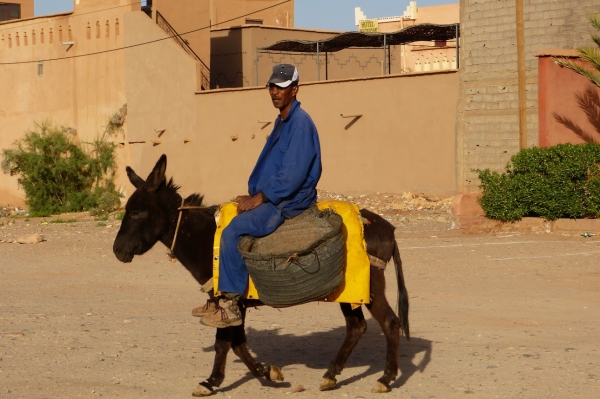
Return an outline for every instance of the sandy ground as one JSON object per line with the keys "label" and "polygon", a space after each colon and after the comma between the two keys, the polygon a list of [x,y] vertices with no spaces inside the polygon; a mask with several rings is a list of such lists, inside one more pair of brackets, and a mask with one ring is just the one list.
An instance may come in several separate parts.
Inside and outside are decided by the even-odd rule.
{"label": "sandy ground", "polygon": [[[282,383],[268,383],[252,378],[241,362],[231,352],[224,384],[213,396],[232,398],[373,398],[594,398],[600,391],[600,238],[544,233],[469,234],[453,229],[450,215],[432,206],[421,210],[390,210],[386,215],[396,226],[410,301],[411,341],[401,340],[400,375],[389,394],[370,394],[371,389],[382,374],[386,344],[378,325],[369,317],[368,330],[351,357],[335,391],[318,392],[321,377],[341,343],[345,330],[343,318],[336,304],[315,303],[279,310],[265,307],[250,310],[247,325],[249,345],[260,361],[282,367],[286,380]],[[0,217],[0,283],[0,398],[167,398],[190,397],[198,382],[209,376],[212,367],[214,330],[200,325],[189,312],[206,299],[183,266],[168,261],[161,244],[129,264],[119,263],[110,250],[119,225],[118,220],[96,221],[84,213],[59,217],[76,222],[42,224],[56,218]],[[41,233],[47,241],[36,244],[7,243],[21,235]],[[393,270],[389,268],[388,298],[394,299]]]}

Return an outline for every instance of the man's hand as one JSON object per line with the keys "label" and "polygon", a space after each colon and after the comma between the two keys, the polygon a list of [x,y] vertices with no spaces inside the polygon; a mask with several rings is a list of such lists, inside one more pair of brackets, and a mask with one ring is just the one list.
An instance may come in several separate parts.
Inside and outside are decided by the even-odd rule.
{"label": "man's hand", "polygon": [[257,207],[263,203],[262,195],[259,191],[259,193],[253,196],[248,195],[236,196],[235,202],[239,204],[237,208],[238,214],[247,211],[251,210]]}

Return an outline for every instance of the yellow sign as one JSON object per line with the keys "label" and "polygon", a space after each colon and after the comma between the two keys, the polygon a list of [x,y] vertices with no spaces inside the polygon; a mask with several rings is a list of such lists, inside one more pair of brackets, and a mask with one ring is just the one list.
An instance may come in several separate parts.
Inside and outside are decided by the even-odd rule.
{"label": "yellow sign", "polygon": [[359,32],[369,33],[378,32],[378,21],[373,19],[369,20],[363,20],[359,21]]}

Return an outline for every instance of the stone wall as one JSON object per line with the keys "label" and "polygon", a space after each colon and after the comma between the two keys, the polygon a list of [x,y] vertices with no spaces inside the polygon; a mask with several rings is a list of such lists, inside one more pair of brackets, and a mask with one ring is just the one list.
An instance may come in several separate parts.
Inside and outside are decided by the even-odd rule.
{"label": "stone wall", "polygon": [[[516,28],[516,0],[461,0],[461,35],[459,103],[457,115],[457,185],[460,192],[477,192],[479,182],[477,174],[471,170],[489,168],[493,170],[502,171],[512,155],[519,151],[519,133]],[[527,147],[538,146],[538,61],[534,54],[541,50],[551,48],[573,48],[592,43],[590,36],[592,29],[586,17],[591,13],[600,11],[600,0],[524,0],[524,11],[527,103]]]}

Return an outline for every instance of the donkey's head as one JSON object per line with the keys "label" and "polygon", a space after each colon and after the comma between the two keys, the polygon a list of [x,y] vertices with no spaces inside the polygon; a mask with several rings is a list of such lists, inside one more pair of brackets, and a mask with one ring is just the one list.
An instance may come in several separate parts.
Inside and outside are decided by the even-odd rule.
{"label": "donkey's head", "polygon": [[140,177],[128,166],[126,170],[129,180],[137,188],[127,202],[125,209],[125,215],[118,233],[113,245],[113,252],[118,259],[123,262],[131,262],[135,255],[140,255],[151,249],[154,244],[164,236],[169,221],[171,205],[175,205],[175,210],[180,203],[181,199],[175,190],[168,190],[165,177],[166,163],[166,157],[164,153],[157,162],[149,176],[144,180]]}

